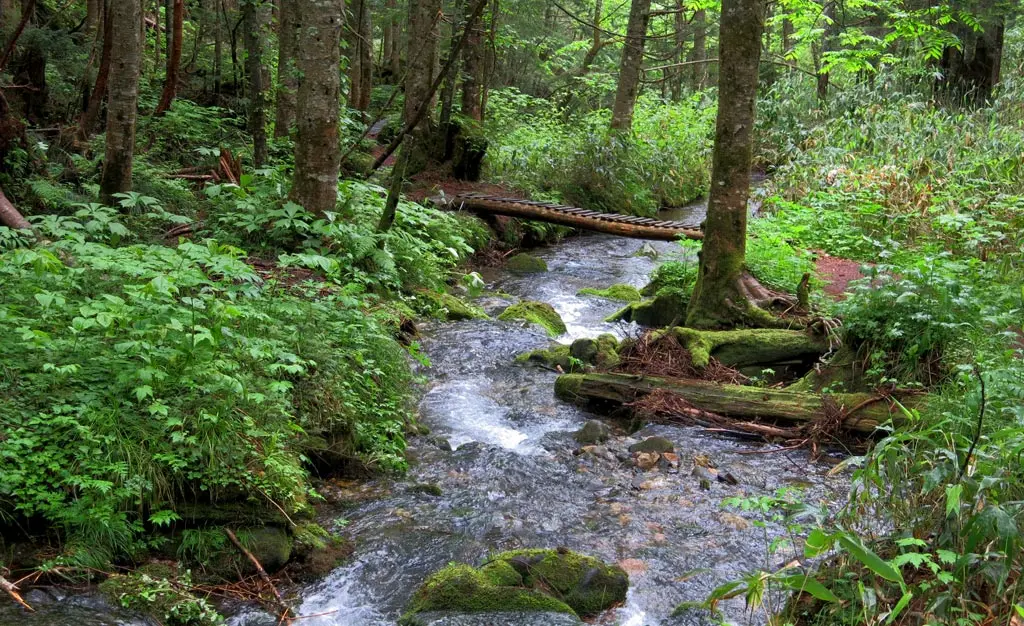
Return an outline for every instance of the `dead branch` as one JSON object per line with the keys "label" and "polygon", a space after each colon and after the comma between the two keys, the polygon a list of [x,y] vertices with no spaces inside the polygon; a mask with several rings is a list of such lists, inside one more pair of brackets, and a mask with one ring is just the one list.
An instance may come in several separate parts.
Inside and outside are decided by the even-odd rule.
{"label": "dead branch", "polygon": [[25,609],[31,612],[35,612],[33,608],[27,604],[21,596],[16,585],[12,583],[2,576],[0,576],[0,589],[2,589],[17,603]]}
{"label": "dead branch", "polygon": [[287,618],[291,617],[291,609],[284,600],[282,596],[257,558],[241,544],[234,532],[226,526],[223,530],[229,539],[239,551],[243,553],[254,566],[263,582],[270,588],[275,598],[279,609],[283,611],[282,617]]}

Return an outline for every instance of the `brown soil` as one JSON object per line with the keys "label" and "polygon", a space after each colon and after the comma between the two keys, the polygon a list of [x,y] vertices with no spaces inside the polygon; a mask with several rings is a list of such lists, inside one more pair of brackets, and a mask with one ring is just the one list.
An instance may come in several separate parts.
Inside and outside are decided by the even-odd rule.
{"label": "brown soil", "polygon": [[817,251],[816,269],[818,276],[825,282],[824,291],[834,299],[841,300],[845,298],[848,285],[851,281],[863,278],[860,268],[862,263],[848,259],[831,256],[822,251]]}

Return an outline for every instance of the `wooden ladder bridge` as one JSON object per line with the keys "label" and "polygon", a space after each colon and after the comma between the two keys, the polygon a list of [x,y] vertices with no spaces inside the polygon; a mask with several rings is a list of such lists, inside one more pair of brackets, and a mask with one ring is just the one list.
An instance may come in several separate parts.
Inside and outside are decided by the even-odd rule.
{"label": "wooden ladder bridge", "polygon": [[692,224],[610,213],[606,213],[551,203],[499,197],[476,193],[466,193],[432,199],[437,204],[450,210],[466,210],[484,214],[500,215],[547,222],[577,228],[632,238],[672,241],[681,237],[698,240],[703,239],[703,232]]}

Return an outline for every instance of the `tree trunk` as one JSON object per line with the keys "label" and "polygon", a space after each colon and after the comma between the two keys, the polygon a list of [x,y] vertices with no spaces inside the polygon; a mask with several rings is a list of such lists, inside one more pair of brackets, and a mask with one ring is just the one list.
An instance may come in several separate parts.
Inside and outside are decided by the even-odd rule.
{"label": "tree trunk", "polygon": [[295,147],[295,171],[290,199],[315,214],[320,215],[335,208],[340,164],[339,137],[340,63],[340,38],[344,18],[343,0],[296,0],[294,4],[302,42],[297,48],[296,61],[299,72],[297,99],[297,137]]}
{"label": "tree trunk", "polygon": [[[467,35],[463,50],[463,59],[464,65],[461,107],[461,111],[464,116],[477,121],[482,121],[482,90],[484,63],[483,28],[483,16],[466,25]],[[467,19],[472,9],[470,4],[466,2]],[[596,3],[600,6],[601,0]]]}
{"label": "tree trunk", "polygon": [[215,101],[217,105],[220,105],[220,98],[222,91],[223,57],[223,0],[214,0],[215,19],[213,73]]}
{"label": "tree trunk", "polygon": [[114,194],[130,191],[132,187],[132,173],[140,72],[143,49],[141,0],[115,0],[108,7],[111,23],[111,40],[117,42],[117,53],[111,63],[108,104],[105,159],[101,178],[100,191],[101,202],[108,205],[114,205]]}
{"label": "tree trunk", "polygon": [[104,99],[107,93],[112,57],[113,40],[112,31],[112,22],[109,6],[104,10],[103,21],[103,42],[100,63],[95,84],[90,96],[88,104],[80,119],[77,137],[80,141],[87,141],[92,135],[98,122]]}
{"label": "tree trunk", "polygon": [[363,112],[368,111],[372,86],[372,28],[370,8],[366,0],[353,0],[347,15],[346,37],[348,45],[350,90],[348,96],[348,107]]}
{"label": "tree trunk", "polygon": [[[623,374],[567,374],[559,377],[556,382],[556,393],[561,399],[585,405],[591,404],[620,406],[637,401],[656,391],[678,396],[694,409],[732,418],[792,422],[812,422],[831,419],[838,411],[842,417],[841,426],[848,431],[869,434],[874,432],[878,426],[890,420],[898,424],[902,422],[902,413],[888,399],[867,393],[845,393],[823,394],[725,384],[686,379],[669,379]],[[902,399],[903,404],[919,408],[924,406],[925,398],[920,396],[909,396]]]}
{"label": "tree trunk", "polygon": [[31,225],[8,199],[3,192],[2,188],[0,188],[0,226],[5,226],[13,230],[33,230]]}
{"label": "tree trunk", "polygon": [[380,67],[380,71],[384,83],[388,82],[390,71],[390,61],[395,35],[395,26],[391,14],[395,8],[394,4],[394,0],[386,0],[384,9],[385,13],[385,17],[384,26],[382,30],[382,37]]}
{"label": "tree trunk", "polygon": [[170,45],[168,52],[165,83],[159,102],[154,115],[161,116],[170,108],[176,95],[178,83],[183,40],[184,4],[184,0],[173,0],[172,29],[168,36],[168,41]]}
{"label": "tree trunk", "polygon": [[952,103],[959,104],[969,103],[980,105],[990,99],[994,89],[1000,80],[1005,33],[1005,17],[990,7],[987,12],[981,15],[982,30],[978,33],[968,26],[958,25],[954,32],[960,41],[961,48],[950,46],[944,50],[940,63],[943,76],[937,83],[939,90],[943,92]]}
{"label": "tree trunk", "polygon": [[267,24],[269,4],[262,0],[251,0],[243,5],[244,40],[247,54],[245,63],[248,91],[248,131],[252,135],[254,148],[253,155],[254,165],[258,168],[262,167],[268,158],[266,130],[266,87],[264,83],[263,58],[265,37],[264,30]]}
{"label": "tree trunk", "polygon": [[824,0],[823,17],[826,22],[821,47],[821,52],[817,64],[817,86],[816,90],[818,101],[823,102],[827,101],[829,83],[830,79],[829,72],[823,70],[824,54],[832,50],[834,35],[837,29],[836,24],[836,6],[834,0]]}
{"label": "tree trunk", "polygon": [[392,44],[390,51],[385,51],[388,55],[388,59],[387,63],[390,69],[395,85],[399,80],[401,69],[401,54],[402,22],[399,17],[397,0],[387,0],[387,5],[391,14]]}
{"label": "tree trunk", "polygon": [[455,59],[453,63],[448,63],[441,94],[441,107],[439,131],[444,134],[444,152],[442,160],[446,161],[452,157],[452,140],[454,136],[454,130],[451,125],[454,96],[459,72],[459,65],[458,60],[455,56],[458,52],[458,45],[460,38],[460,27],[466,18],[462,13],[462,0],[455,0],[453,5],[449,43],[448,59]]}
{"label": "tree trunk", "polygon": [[708,65],[704,62],[708,59],[707,48],[707,27],[706,10],[700,9],[695,12],[693,20],[694,40],[694,46],[690,60],[694,61],[692,77],[694,88],[699,91],[707,88],[708,76]]}
{"label": "tree trunk", "polygon": [[[684,57],[685,38],[686,32],[685,23],[684,6],[682,0],[676,0],[675,7],[676,12],[674,16],[674,48],[673,61],[678,64],[682,64]],[[672,101],[677,102],[681,101],[683,77],[684,73],[682,66],[672,69],[670,91]]]}
{"label": "tree trunk", "polygon": [[611,128],[628,130],[632,128],[633,113],[639,89],[647,27],[650,15],[650,0],[632,0],[620,67],[617,89],[612,113]]}
{"label": "tree trunk", "polygon": [[745,273],[745,250],[752,143],[765,0],[724,0],[721,18],[720,37],[719,99],[711,187],[697,282],[687,311],[687,326],[698,328],[728,327],[738,323],[763,322],[769,314],[755,306],[751,300],[751,280]]}
{"label": "tree trunk", "polygon": [[274,137],[287,137],[295,121],[296,93],[298,79],[295,63],[295,58],[298,38],[295,7],[293,0],[283,0],[280,4],[278,20],[279,36],[278,78],[276,100],[275,126]]}
{"label": "tree trunk", "polygon": [[426,123],[416,124],[416,128],[411,127],[421,106],[432,98],[431,87],[434,81],[438,42],[436,24],[436,18],[441,10],[441,0],[410,0],[410,12],[407,56],[408,70],[405,82],[404,123],[408,126],[416,141],[417,146],[407,148],[421,152],[411,162],[411,170],[416,171],[422,167],[424,141],[435,131],[429,110],[423,118]]}
{"label": "tree trunk", "polygon": [[83,31],[87,39],[92,39],[95,35],[99,27],[102,23],[103,16],[102,5],[102,0],[87,0],[86,5],[86,17],[83,27]]}

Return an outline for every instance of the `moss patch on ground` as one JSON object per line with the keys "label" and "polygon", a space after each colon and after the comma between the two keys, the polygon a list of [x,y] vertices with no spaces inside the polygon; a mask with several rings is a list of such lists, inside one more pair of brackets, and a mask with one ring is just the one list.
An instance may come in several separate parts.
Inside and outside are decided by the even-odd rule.
{"label": "moss patch on ground", "polygon": [[505,267],[510,271],[521,273],[539,273],[548,271],[547,263],[542,259],[525,253],[519,253],[509,258],[506,262]]}
{"label": "moss patch on ground", "polygon": [[505,321],[512,321],[519,320],[542,326],[550,336],[556,337],[565,333],[567,329],[562,319],[552,306],[546,303],[531,301],[525,301],[510,306],[501,313],[498,319]]}
{"label": "moss patch on ground", "polygon": [[641,300],[642,296],[639,289],[630,285],[622,284],[616,284],[604,289],[586,288],[580,290],[576,295],[591,295],[613,300],[628,302],[637,302]]}

